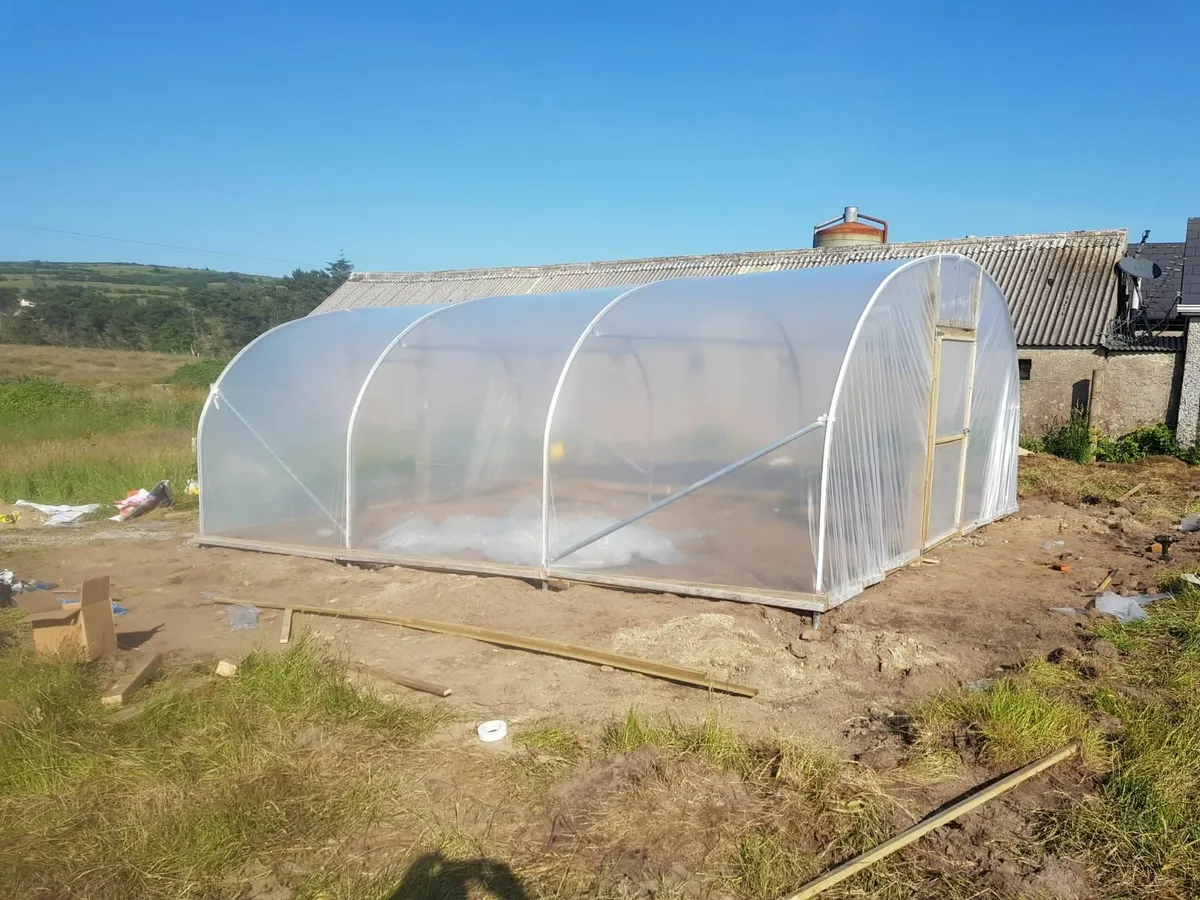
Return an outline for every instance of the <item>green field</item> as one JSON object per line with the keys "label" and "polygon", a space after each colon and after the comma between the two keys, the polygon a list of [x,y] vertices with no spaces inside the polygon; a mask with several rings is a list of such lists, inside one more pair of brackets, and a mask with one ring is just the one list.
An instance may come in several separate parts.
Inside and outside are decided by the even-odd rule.
{"label": "green field", "polygon": [[192,442],[207,387],[185,378],[182,384],[174,376],[182,367],[185,373],[198,362],[196,358],[135,352],[0,345],[0,433],[3,443],[3,463],[0,467],[0,501],[11,503],[17,499],[52,504],[102,503],[104,509],[132,489],[149,488],[164,477],[172,480],[180,505],[195,504],[181,490],[197,474]]}
{"label": "green field", "polygon": [[191,288],[268,283],[279,280],[270,277],[218,271],[125,263],[84,263],[72,262],[14,261],[0,263],[0,287],[10,287],[25,292],[39,285],[64,284],[92,287],[114,296],[125,294],[177,296],[185,289]]}

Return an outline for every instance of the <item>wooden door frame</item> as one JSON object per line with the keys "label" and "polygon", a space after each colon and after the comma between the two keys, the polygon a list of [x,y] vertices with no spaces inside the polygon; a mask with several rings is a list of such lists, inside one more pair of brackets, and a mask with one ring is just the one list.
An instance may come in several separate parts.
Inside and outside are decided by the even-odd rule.
{"label": "wooden door frame", "polygon": [[[977,331],[973,328],[937,326],[935,330],[933,353],[933,381],[927,427],[927,443],[920,542],[920,555],[941,543],[961,534],[967,456],[969,448],[970,425],[974,384],[974,374],[977,351]],[[967,384],[961,433],[939,437],[936,433],[942,371],[942,347],[945,340],[971,344],[967,374]],[[961,442],[956,498],[956,510],[953,530],[929,544],[929,527],[935,451],[936,447]]]}

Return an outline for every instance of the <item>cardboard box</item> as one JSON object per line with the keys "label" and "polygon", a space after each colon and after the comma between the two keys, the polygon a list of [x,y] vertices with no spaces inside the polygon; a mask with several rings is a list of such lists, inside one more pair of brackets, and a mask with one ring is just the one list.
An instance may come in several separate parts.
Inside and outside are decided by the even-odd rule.
{"label": "cardboard box", "polygon": [[63,606],[52,594],[44,592],[23,593],[16,598],[18,605],[28,613],[26,621],[31,625],[35,652],[50,655],[64,654],[82,654],[84,659],[93,660],[116,650],[116,637],[110,595],[110,577],[104,576],[83,583],[80,603]]}

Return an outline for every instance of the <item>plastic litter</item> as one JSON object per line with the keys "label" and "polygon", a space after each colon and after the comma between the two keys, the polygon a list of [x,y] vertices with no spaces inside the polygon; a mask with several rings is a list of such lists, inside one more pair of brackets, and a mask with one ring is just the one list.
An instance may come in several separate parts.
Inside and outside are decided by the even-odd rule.
{"label": "plastic litter", "polygon": [[1165,594],[1141,595],[1129,597],[1122,597],[1110,591],[1106,592],[1095,599],[1095,608],[1099,611],[1114,616],[1120,623],[1127,623],[1146,619],[1148,615],[1143,607],[1171,595]]}
{"label": "plastic litter", "polygon": [[100,504],[89,504],[76,506],[62,505],[47,505],[18,500],[15,505],[33,509],[48,517],[42,524],[49,527],[71,524],[77,521],[84,516],[94,512],[100,508]]}
{"label": "plastic litter", "polygon": [[248,630],[258,628],[259,609],[251,605],[234,605],[226,607],[230,623],[230,631]]}
{"label": "plastic litter", "polygon": [[[453,516],[439,523],[416,517],[401,523],[382,536],[378,543],[380,550],[415,557],[454,557],[477,553],[492,561],[536,566],[541,560],[541,516],[519,506],[506,517],[488,517],[468,515]],[[574,569],[601,569],[625,566],[636,558],[669,566],[682,556],[667,535],[640,524],[633,524],[606,536],[572,554],[561,563]],[[554,536],[554,548],[566,548],[599,532],[618,521],[610,518],[590,517],[560,524]]]}
{"label": "plastic litter", "polygon": [[142,489],[131,491],[124,500],[114,502],[118,510],[117,515],[110,517],[110,521],[122,522],[145,514],[159,507],[170,507],[173,503],[173,497],[170,487],[169,480],[161,480],[149,491]]}
{"label": "plastic litter", "polygon": [[[122,616],[128,614],[129,609],[116,601],[111,601],[112,612],[114,616]],[[79,604],[80,600],[75,598],[64,598],[59,602],[64,606]]]}
{"label": "plastic litter", "polygon": [[1183,518],[1179,526],[1179,530],[1183,532],[1196,532],[1200,531],[1200,514],[1192,514]]}
{"label": "plastic litter", "polygon": [[1064,546],[1065,542],[1061,539],[1056,541],[1047,541],[1041,545],[1041,549],[1048,551],[1052,550],[1058,547]]}
{"label": "plastic litter", "polygon": [[507,725],[505,721],[501,720],[492,720],[480,724],[477,728],[477,734],[480,740],[484,742],[496,742],[501,740],[507,735]]}
{"label": "plastic litter", "polygon": [[0,514],[0,524],[9,525],[16,524],[21,518],[20,513],[14,513]]}
{"label": "plastic litter", "polygon": [[1188,572],[1180,573],[1180,578],[1184,581],[1195,586],[1200,586],[1200,576],[1194,573]]}
{"label": "plastic litter", "polygon": [[200,492],[198,483],[194,480],[189,480],[185,488],[186,495],[190,497],[199,497]]}

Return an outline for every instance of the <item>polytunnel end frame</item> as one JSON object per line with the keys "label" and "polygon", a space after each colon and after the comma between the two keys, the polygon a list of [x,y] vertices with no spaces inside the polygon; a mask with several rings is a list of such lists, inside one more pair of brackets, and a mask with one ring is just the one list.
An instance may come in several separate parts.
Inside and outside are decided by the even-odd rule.
{"label": "polytunnel end frame", "polygon": [[[958,523],[954,531],[941,537],[932,544],[926,545],[927,509],[922,512],[921,546],[898,565],[850,589],[838,597],[824,595],[824,563],[826,539],[826,510],[829,466],[834,422],[848,365],[862,329],[876,302],[892,281],[903,272],[920,264],[935,262],[937,267],[934,340],[936,349],[943,331],[958,331],[962,329],[942,328],[936,325],[936,311],[941,304],[941,261],[949,259],[966,261],[975,271],[972,305],[975,322],[971,330],[973,343],[978,341],[977,331],[983,282],[988,280],[1003,299],[1003,291],[993,277],[981,264],[960,253],[939,253],[912,259],[893,269],[880,283],[863,309],[852,333],[832,392],[822,460],[822,472],[819,499],[818,543],[815,581],[815,593],[827,598],[827,608],[832,608],[857,595],[866,587],[881,582],[886,573],[921,560],[929,550],[955,537],[971,533],[986,523],[976,522],[964,528],[962,521],[962,478],[960,473]],[[934,385],[930,413],[931,426],[936,413],[937,396],[936,387],[939,376],[935,360]],[[1014,348],[1015,338],[1011,317],[1005,316],[1003,320]],[[927,504],[930,482],[927,464],[923,494]],[[969,375],[972,386],[974,381],[975,351],[974,347]],[[927,451],[931,461],[935,438],[930,438]],[[997,516],[996,521],[1015,511],[1015,507]],[[968,419],[972,401],[968,394],[967,407]],[[966,464],[966,451],[964,446],[962,466]]]}
{"label": "polytunnel end frame", "polygon": [[[204,514],[205,506],[203,497],[204,473],[204,458],[201,441],[204,429],[204,423],[210,407],[216,406],[220,397],[220,387],[225,377],[239,361],[246,354],[259,343],[271,335],[308,318],[304,317],[290,320],[274,326],[253,339],[234,355],[215,380],[209,385],[209,392],[197,423],[196,435],[197,467],[197,481],[200,487],[198,533],[203,536],[204,528]],[[350,313],[350,309],[339,309],[320,315],[332,315],[338,313]]]}

